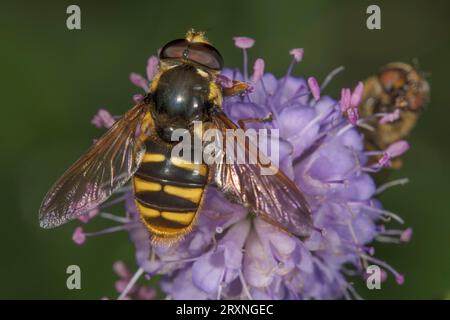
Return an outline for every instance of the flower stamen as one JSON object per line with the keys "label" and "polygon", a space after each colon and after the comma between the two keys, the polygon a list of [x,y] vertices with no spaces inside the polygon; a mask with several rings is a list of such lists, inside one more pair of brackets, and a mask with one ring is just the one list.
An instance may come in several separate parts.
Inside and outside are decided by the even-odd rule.
{"label": "flower stamen", "polygon": [[377,188],[376,192],[375,190],[375,195],[379,195],[380,194],[386,190],[392,187],[405,185],[405,184],[409,183],[410,180],[407,178],[403,178],[395,180],[383,184]]}
{"label": "flower stamen", "polygon": [[128,283],[124,290],[121,293],[117,299],[118,300],[123,300],[134,286],[139,279],[142,275],[144,272],[144,270],[141,266],[136,272]]}
{"label": "flower stamen", "polygon": [[253,300],[253,298],[251,294],[250,293],[248,286],[246,282],[243,274],[241,268],[239,271],[239,278],[243,288],[243,290],[245,294],[249,300]]}

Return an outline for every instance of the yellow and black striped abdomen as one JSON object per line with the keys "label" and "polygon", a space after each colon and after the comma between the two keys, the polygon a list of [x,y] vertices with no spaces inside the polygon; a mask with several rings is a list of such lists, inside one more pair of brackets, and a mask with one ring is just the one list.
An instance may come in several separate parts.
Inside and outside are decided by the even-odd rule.
{"label": "yellow and black striped abdomen", "polygon": [[208,178],[208,167],[204,164],[195,164],[184,160],[178,157],[171,157],[171,149],[149,139],[146,142],[146,153],[138,170],[133,178],[134,191],[137,208],[145,225],[153,235],[155,240],[176,239],[189,232],[195,220],[196,214],[200,205]]}

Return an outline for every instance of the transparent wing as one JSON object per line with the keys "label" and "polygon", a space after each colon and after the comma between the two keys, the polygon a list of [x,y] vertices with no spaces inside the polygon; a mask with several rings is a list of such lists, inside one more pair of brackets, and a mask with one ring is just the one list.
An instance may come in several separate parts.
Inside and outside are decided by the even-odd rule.
{"label": "transparent wing", "polygon": [[[302,193],[296,186],[282,171],[277,169],[263,154],[259,153],[258,162],[253,164],[249,163],[244,164],[230,163],[226,163],[227,151],[226,142],[222,145],[225,150],[222,156],[220,163],[216,165],[214,173],[214,182],[221,190],[233,200],[244,205],[257,215],[276,226],[282,229],[298,236],[309,236],[313,227],[309,206]],[[220,113],[212,119],[214,124],[222,132],[222,136],[226,139],[233,138],[225,134],[225,129],[237,129],[237,127],[224,113]],[[236,148],[240,148],[235,152],[244,152],[247,160],[249,153],[257,148],[249,148],[249,144],[241,143],[235,139]],[[261,168],[263,167],[270,170],[276,174],[271,175],[261,175]],[[261,162],[266,164],[271,163],[268,165],[262,165]]]}
{"label": "transparent wing", "polygon": [[73,164],[53,186],[46,195],[39,210],[39,218],[41,227],[46,228],[56,227],[81,215],[94,208],[106,200],[113,192],[124,184],[137,170],[145,150],[143,138],[151,122],[147,104],[142,103],[135,106],[130,110],[119,120],[79,159]]}

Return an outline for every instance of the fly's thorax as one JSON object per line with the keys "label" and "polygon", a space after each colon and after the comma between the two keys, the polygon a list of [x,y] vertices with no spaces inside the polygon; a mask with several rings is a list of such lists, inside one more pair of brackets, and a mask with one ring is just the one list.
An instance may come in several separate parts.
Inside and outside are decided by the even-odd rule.
{"label": "fly's thorax", "polygon": [[158,82],[153,93],[153,97],[154,103],[152,112],[155,123],[155,128],[157,133],[160,138],[167,142],[171,142],[174,132],[178,129],[186,129],[191,130],[194,121],[202,121],[208,117],[210,105],[209,99],[210,93],[210,84],[212,77],[209,73],[189,64],[180,64],[163,72],[158,79]]}

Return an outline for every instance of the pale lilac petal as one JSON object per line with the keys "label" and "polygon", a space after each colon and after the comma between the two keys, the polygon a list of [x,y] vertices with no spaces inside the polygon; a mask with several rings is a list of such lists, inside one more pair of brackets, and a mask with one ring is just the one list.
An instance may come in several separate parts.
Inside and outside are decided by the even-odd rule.
{"label": "pale lilac petal", "polygon": [[254,72],[252,77],[252,81],[255,83],[257,82],[263,77],[265,64],[263,59],[259,58],[255,61],[253,68]]}
{"label": "pale lilac petal", "polygon": [[244,81],[243,77],[242,73],[237,69],[236,68],[232,69],[228,68],[225,68],[221,71],[220,75],[224,76],[232,80]]}
{"label": "pale lilac petal", "polygon": [[228,114],[232,120],[233,120],[237,123],[239,119],[259,118],[263,118],[267,116],[267,110],[258,107],[256,104],[252,103],[243,102],[241,103],[236,103],[230,106],[225,104],[224,106],[224,110],[228,111]]}
{"label": "pale lilac petal", "polygon": [[[331,190],[328,192],[333,192],[335,195],[346,199],[350,201],[366,201],[370,199],[374,194],[376,190],[375,184],[369,175],[365,174],[362,174],[357,176],[352,179],[352,183],[348,185],[342,184],[338,184]],[[365,234],[369,236],[373,236],[374,231],[369,233],[367,229]]]}
{"label": "pale lilac petal", "polygon": [[[308,105],[309,93],[307,82],[303,79],[298,78],[290,76],[285,76],[279,81],[282,81],[283,85],[282,87],[275,87],[275,91],[278,96],[279,100],[277,104],[274,108],[279,111],[291,106],[300,106],[302,107]],[[263,78],[264,86],[267,90],[268,85],[267,81],[266,81],[267,72]]]}
{"label": "pale lilac petal", "polygon": [[269,249],[268,244],[270,242],[272,246],[276,249],[279,254],[285,258],[289,257],[293,253],[296,248],[297,244],[294,238],[283,232],[281,232],[274,226],[268,223],[261,219],[255,219],[254,223],[255,229],[258,234],[259,238],[266,247],[266,249]]}
{"label": "pale lilac petal", "polygon": [[[311,252],[307,249],[305,244],[303,242],[303,245],[298,245],[296,249],[298,250],[298,255],[299,261],[297,266],[299,270],[300,270],[306,273],[312,273],[313,271],[313,260]],[[314,233],[318,235],[320,234],[318,233]]]}
{"label": "pale lilac petal", "polygon": [[209,294],[217,292],[219,286],[224,276],[225,270],[224,259],[223,252],[219,252],[206,255],[204,255],[195,262],[192,267],[192,280],[196,287],[200,289]]}
{"label": "pale lilac petal", "polygon": [[[269,73],[265,73],[261,79],[257,83],[253,83],[254,87],[254,91],[249,94],[251,101],[258,105],[260,109],[262,109],[267,112],[267,108],[261,107],[262,104],[266,103],[268,97],[272,95],[277,91],[278,81],[274,75]],[[225,100],[225,104],[229,101]],[[238,102],[239,101],[235,101],[231,103]]]}
{"label": "pale lilac petal", "polygon": [[218,84],[224,88],[231,88],[233,85],[233,80],[222,74],[219,74],[216,78],[216,83]]}
{"label": "pale lilac petal", "polygon": [[224,250],[224,262],[227,268],[232,269],[237,269],[241,267],[243,254],[242,253],[242,248],[244,245],[250,230],[250,222],[247,220],[243,220],[230,228],[223,239],[220,242],[219,246],[223,246]]}
{"label": "pale lilac petal", "polygon": [[170,292],[170,298],[177,300],[204,300],[208,298],[208,294],[194,285],[193,280],[192,272],[192,268],[185,268],[176,273],[174,277],[168,281],[163,279],[160,284],[162,289],[166,292]]}
{"label": "pale lilac petal", "polygon": [[264,287],[268,286],[272,281],[275,274],[271,271],[275,264],[274,258],[269,255],[264,254],[265,250],[258,236],[255,232],[251,232],[248,238],[245,249],[246,254],[244,258],[244,264],[243,271],[246,278],[249,284],[255,287]]}
{"label": "pale lilac petal", "polygon": [[319,122],[314,123],[313,121],[318,115],[314,109],[306,106],[305,107],[285,108],[279,115],[279,121],[284,124],[280,133],[282,137],[287,137],[287,140],[290,142],[294,152],[293,155],[295,157],[299,156],[303,152],[315,141],[319,128]]}
{"label": "pale lilac petal", "polygon": [[[342,134],[339,138],[340,142],[346,147],[359,152],[363,152],[364,150],[364,137],[359,131],[355,130],[349,130]],[[365,162],[366,160],[365,156],[362,153],[360,156],[360,160],[361,162]]]}

